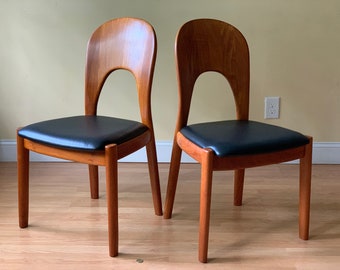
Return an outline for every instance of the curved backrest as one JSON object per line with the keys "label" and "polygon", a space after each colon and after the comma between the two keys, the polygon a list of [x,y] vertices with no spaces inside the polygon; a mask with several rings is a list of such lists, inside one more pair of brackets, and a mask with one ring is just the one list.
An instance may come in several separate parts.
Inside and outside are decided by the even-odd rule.
{"label": "curved backrest", "polygon": [[198,77],[203,73],[209,71],[213,71],[221,73],[229,82],[235,98],[237,119],[242,120],[247,120],[249,112],[249,51],[247,43],[242,34],[233,26],[227,23],[213,19],[197,19],[185,23],[180,29],[177,35],[175,49],[180,102],[179,115],[179,120],[176,126],[178,130],[187,124],[191,99],[195,83]]}
{"label": "curved backrest", "polygon": [[135,18],[119,18],[106,22],[94,31],[88,43],[86,60],[85,83],[85,111],[86,115],[95,115],[97,112],[97,107],[99,96],[106,79],[112,71],[123,69],[130,71],[135,76],[142,122],[150,128],[152,128],[151,115],[151,90],[157,47],[155,31],[151,25],[143,20]]}

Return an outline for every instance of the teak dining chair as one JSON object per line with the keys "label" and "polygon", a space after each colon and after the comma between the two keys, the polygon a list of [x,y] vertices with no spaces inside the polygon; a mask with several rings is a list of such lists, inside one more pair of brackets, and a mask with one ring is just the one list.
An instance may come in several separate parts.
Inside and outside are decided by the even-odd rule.
{"label": "teak dining chair", "polygon": [[[234,170],[234,205],[242,205],[242,200],[245,168],[267,165],[300,159],[299,235],[301,239],[307,240],[309,236],[309,222],[311,182],[312,138],[291,130],[276,126],[249,120],[249,86],[250,82],[249,51],[247,43],[240,31],[228,23],[213,19],[197,19],[185,23],[180,29],[177,35],[175,48],[179,94],[179,107],[171,160],[164,212],[164,218],[171,218],[180,166],[182,150],[201,164],[200,205],[199,244],[199,261],[207,262],[211,198],[213,171],[226,170]],[[196,80],[203,73],[209,71],[220,73],[225,77],[231,88],[236,106],[236,120],[230,120],[200,123],[187,125],[191,100]],[[215,104],[206,104],[205,110]]]}
{"label": "teak dining chair", "polygon": [[[106,189],[108,216],[109,250],[110,257],[117,256],[118,252],[118,184],[117,161],[145,146],[147,154],[155,215],[162,216],[162,206],[157,159],[151,109],[151,91],[157,48],[156,37],[153,27],[145,21],[137,18],[118,18],[109,21],[100,26],[92,35],[88,43],[87,49],[85,75],[85,115],[75,116],[44,121],[21,128],[17,130],[19,225],[22,229],[28,226],[29,195],[29,151],[33,151],[41,154],[77,162],[89,164],[89,172],[91,196],[94,199],[98,198],[98,166],[106,166]],[[102,88],[110,73],[120,69],[126,70],[132,73],[136,82],[140,110],[141,122],[119,118],[97,115],[97,105]]]}

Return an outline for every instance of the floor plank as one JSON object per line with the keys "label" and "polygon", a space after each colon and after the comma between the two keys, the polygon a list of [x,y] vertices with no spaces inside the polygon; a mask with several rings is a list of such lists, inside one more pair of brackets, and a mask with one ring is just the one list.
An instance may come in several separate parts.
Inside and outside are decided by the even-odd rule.
{"label": "floor plank", "polygon": [[[214,172],[213,194],[209,249],[209,264],[200,264],[197,259],[199,186],[199,166],[195,164],[182,164],[173,217],[170,221],[153,215],[153,210],[146,164],[119,163],[119,256],[115,258],[108,257],[106,204],[104,171],[100,170],[100,199],[94,200],[90,199],[86,165],[70,163],[32,163],[31,168],[30,193],[30,212],[29,227],[25,229],[18,228],[17,202],[16,163],[0,163],[0,269],[10,270],[21,269],[156,269],[317,269],[340,269],[340,180],[340,165],[314,165],[312,192],[310,241],[303,241],[298,238],[297,213],[298,189],[298,165],[275,165],[247,170],[243,206],[239,207],[232,206],[232,172]],[[165,192],[169,164],[160,164],[163,199]]]}

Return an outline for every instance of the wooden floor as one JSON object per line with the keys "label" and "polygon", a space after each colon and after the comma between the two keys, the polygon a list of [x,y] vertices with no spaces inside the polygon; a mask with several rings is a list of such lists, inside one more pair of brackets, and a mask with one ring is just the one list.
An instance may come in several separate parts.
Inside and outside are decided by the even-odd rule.
{"label": "wooden floor", "polygon": [[[310,241],[299,240],[297,222],[298,216],[297,207],[298,165],[277,165],[247,170],[243,207],[232,206],[232,172],[218,172],[214,173],[212,212],[209,248],[209,264],[202,264],[197,261],[199,185],[199,166],[195,164],[183,164],[178,187],[173,218],[169,221],[154,215],[148,181],[147,164],[121,163],[119,167],[119,201],[120,205],[119,220],[120,229],[119,256],[115,258],[108,257],[105,180],[101,178],[101,197],[97,200],[90,200],[86,166],[72,163],[33,163],[31,169],[30,226],[26,229],[19,229],[17,217],[17,202],[16,163],[0,163],[0,270],[31,269],[64,269],[161,269],[294,269],[340,269],[340,165],[314,165],[313,170],[313,188],[312,192]],[[165,193],[168,168],[168,164],[160,164],[163,199]]]}

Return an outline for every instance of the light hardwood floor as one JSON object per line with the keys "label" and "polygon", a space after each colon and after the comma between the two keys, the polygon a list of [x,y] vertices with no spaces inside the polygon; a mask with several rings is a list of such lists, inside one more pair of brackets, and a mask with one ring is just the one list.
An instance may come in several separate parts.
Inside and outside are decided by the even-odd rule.
{"label": "light hardwood floor", "polygon": [[[313,165],[310,241],[299,240],[297,222],[298,180],[298,165],[276,165],[246,170],[246,177],[243,206],[235,208],[232,204],[232,172],[218,172],[214,173],[212,211],[209,248],[209,264],[200,264],[197,259],[199,186],[199,164],[183,164],[178,187],[173,218],[168,220],[153,215],[153,210],[146,164],[119,163],[119,223],[120,227],[119,256],[114,258],[108,257],[107,229],[104,170],[101,170],[100,197],[97,201],[90,199],[86,165],[70,163],[35,163],[31,164],[30,211],[29,227],[25,229],[18,228],[17,203],[16,163],[0,163],[0,270],[29,269],[64,269],[215,269],[304,269],[340,269],[340,165]],[[162,184],[163,202],[165,192],[169,164],[160,164],[160,173]],[[139,258],[144,262],[136,262]]]}

